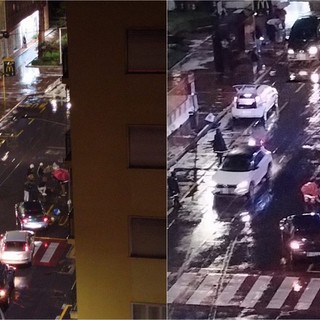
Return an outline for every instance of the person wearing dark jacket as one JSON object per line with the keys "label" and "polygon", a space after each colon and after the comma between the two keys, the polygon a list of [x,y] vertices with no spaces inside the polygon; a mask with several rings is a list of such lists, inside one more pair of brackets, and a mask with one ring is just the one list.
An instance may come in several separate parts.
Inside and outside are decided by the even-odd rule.
{"label": "person wearing dark jacket", "polygon": [[219,167],[222,163],[224,153],[228,150],[224,139],[222,135],[220,128],[216,129],[216,133],[213,142],[213,150],[216,154],[219,162]]}

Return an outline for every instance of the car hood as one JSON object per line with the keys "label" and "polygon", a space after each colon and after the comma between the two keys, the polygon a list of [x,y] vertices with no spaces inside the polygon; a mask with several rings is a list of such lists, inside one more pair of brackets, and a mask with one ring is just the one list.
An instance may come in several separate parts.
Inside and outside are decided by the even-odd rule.
{"label": "car hood", "polygon": [[246,180],[250,182],[251,175],[251,171],[241,172],[234,172],[218,170],[213,176],[213,181],[217,183],[218,184],[223,184],[236,185],[241,182]]}

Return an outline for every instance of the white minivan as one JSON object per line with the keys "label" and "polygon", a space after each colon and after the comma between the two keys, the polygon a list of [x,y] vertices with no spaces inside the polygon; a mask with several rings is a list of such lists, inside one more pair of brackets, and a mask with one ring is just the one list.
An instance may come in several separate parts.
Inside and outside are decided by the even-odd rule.
{"label": "white minivan", "polygon": [[237,85],[233,86],[237,91],[233,101],[231,110],[233,119],[250,118],[267,119],[268,113],[273,107],[278,108],[278,94],[277,89],[271,86],[263,84],[247,84],[243,85]]}

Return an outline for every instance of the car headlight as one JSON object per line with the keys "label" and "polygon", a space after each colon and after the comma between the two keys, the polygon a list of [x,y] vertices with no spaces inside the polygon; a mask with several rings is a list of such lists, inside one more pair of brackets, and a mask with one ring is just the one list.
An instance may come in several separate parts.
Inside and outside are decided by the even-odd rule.
{"label": "car headlight", "polygon": [[247,181],[243,181],[236,185],[235,193],[239,195],[246,195],[244,194],[248,193],[249,189],[249,182]]}
{"label": "car headlight", "polygon": [[291,49],[288,49],[287,53],[290,54],[294,54],[294,50],[290,48]]}
{"label": "car headlight", "polygon": [[318,83],[320,79],[319,74],[316,73],[312,73],[310,77],[311,82],[316,83]]}
{"label": "car headlight", "polygon": [[292,241],[291,241],[289,245],[292,250],[296,250],[300,249],[300,242],[299,242],[295,240],[294,240]]}
{"label": "car headlight", "polygon": [[0,298],[4,298],[5,297],[7,293],[6,290],[2,289],[0,289]]}
{"label": "car headlight", "polygon": [[317,47],[313,46],[312,46],[310,47],[309,47],[308,51],[310,55],[313,55],[317,53],[318,51]]}

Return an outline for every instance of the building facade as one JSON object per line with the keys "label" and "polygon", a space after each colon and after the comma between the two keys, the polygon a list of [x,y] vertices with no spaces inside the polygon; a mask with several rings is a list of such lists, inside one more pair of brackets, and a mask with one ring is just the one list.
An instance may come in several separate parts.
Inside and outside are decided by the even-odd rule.
{"label": "building facade", "polygon": [[71,118],[71,161],[73,196],[75,247],[76,251],[77,315],[79,319],[164,319],[166,315],[166,126],[166,1],[105,1],[101,2],[71,1],[67,3],[68,49],[68,72],[63,81],[69,86],[72,105]]}

